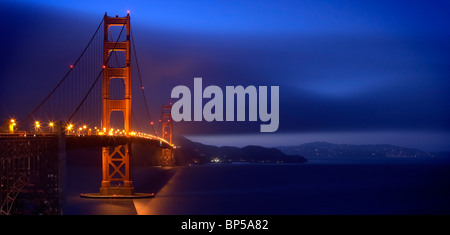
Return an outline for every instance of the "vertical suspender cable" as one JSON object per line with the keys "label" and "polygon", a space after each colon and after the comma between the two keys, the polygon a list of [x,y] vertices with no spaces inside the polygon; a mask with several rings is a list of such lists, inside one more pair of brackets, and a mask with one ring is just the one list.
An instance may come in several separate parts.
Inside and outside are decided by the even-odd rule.
{"label": "vertical suspender cable", "polygon": [[[99,73],[96,79],[92,85],[89,90],[84,97],[81,102],[77,107],[70,117],[67,121],[67,123],[69,123],[78,111],[85,101],[93,89],[95,85],[98,81],[102,74],[103,70],[102,68]],[[120,32],[112,50],[112,52],[114,52],[124,28],[125,28],[126,21],[125,21]],[[111,52],[108,56],[106,63],[107,68],[109,63],[109,61],[112,53]],[[127,14],[127,18],[129,17]]]}
{"label": "vertical suspender cable", "polygon": [[[152,119],[151,118],[145,95],[144,90],[140,69],[137,57],[136,49],[134,41],[134,38],[131,27],[130,29],[131,39],[133,47],[134,56],[136,61],[136,66],[138,71],[138,75],[141,87],[141,89],[140,89],[142,93],[146,110],[149,121],[149,125],[150,124]],[[152,129],[156,136],[156,132],[155,129],[153,125],[151,125]]]}
{"label": "vertical suspender cable", "polygon": [[99,30],[101,25],[102,25],[104,19],[102,19],[94,34],[91,38],[89,42],[81,54],[75,62],[70,68],[69,70],[56,86],[36,108],[19,124],[17,128],[19,128],[42,106],[54,93],[60,86],[68,76],[72,72],[74,68],[83,56],[86,51],[89,47],[95,36]]}

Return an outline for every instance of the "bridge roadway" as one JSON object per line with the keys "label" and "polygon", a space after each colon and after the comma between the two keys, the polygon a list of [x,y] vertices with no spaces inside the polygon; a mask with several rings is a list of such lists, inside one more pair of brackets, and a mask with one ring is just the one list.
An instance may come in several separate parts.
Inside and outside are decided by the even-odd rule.
{"label": "bridge roadway", "polygon": [[[71,135],[65,135],[66,149],[80,149],[92,147],[104,147],[122,145],[129,143],[135,143],[147,145],[152,147],[167,148],[174,148],[170,143],[163,139],[155,136],[142,134],[142,135]],[[0,134],[0,141],[22,141],[41,139],[51,140],[54,139],[56,140],[59,137],[53,133],[41,133],[37,134],[31,133],[26,134],[24,133],[18,133],[16,134]]]}

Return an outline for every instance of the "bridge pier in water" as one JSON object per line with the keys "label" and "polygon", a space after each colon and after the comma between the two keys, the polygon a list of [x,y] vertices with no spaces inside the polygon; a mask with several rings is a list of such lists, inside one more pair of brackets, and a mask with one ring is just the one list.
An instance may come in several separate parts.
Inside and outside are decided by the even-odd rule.
{"label": "bridge pier in water", "polygon": [[174,149],[170,148],[163,148],[161,154],[161,166],[171,166],[175,165],[174,153]]}
{"label": "bridge pier in water", "polygon": [[[129,196],[134,194],[134,188],[132,184],[131,177],[131,166],[130,168],[131,160],[131,143],[128,143],[124,145],[120,145],[113,147],[103,147],[102,150],[103,178],[101,183],[100,192],[101,195],[125,195]],[[113,185],[111,184],[111,180],[112,182],[116,182],[119,184]]]}

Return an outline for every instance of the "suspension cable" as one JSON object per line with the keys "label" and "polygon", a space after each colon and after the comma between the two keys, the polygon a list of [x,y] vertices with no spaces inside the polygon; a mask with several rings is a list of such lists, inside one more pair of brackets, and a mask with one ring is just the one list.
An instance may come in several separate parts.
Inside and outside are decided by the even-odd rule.
{"label": "suspension cable", "polygon": [[[75,110],[67,121],[66,124],[70,123],[70,122],[74,116],[78,111],[85,101],[95,86],[101,76],[103,72],[103,68],[102,68],[96,78],[96,79],[84,97],[81,102]],[[109,65],[109,61],[113,53],[112,52],[114,52],[124,28],[128,20],[129,15],[127,15],[127,19],[125,21],[119,34],[112,50],[109,54],[107,59],[106,62],[105,66],[107,66]]]}
{"label": "suspension cable", "polygon": [[89,47],[99,30],[104,20],[105,19],[102,19],[95,32],[81,54],[78,58],[73,65],[71,65],[69,70],[60,81],[56,86],[36,108],[19,124],[17,128],[19,128],[30,118],[31,118],[34,113],[39,110],[42,106],[54,93],[60,86],[73,70],[77,64],[83,56]]}

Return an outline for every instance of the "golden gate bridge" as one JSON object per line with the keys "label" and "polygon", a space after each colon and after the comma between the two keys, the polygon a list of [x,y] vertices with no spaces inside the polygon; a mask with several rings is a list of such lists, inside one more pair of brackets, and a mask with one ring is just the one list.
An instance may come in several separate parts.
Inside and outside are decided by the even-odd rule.
{"label": "golden gate bridge", "polygon": [[[172,141],[172,121],[170,113],[171,105],[163,105],[161,117],[156,128],[150,114],[137,55],[128,11],[126,17],[111,17],[105,14],[83,51],[47,96],[23,119],[12,117],[5,121],[3,130],[0,134],[1,179],[0,214],[11,214],[16,198],[30,184],[45,185],[41,188],[49,202],[48,214],[62,214],[64,205],[65,153],[66,149],[82,149],[92,147],[101,147],[102,169],[102,177],[98,193],[83,193],[81,197],[110,198],[130,198],[151,197],[155,194],[134,192],[133,182],[131,176],[132,144],[140,144],[161,149],[160,163],[164,166],[174,165],[174,145]],[[140,127],[132,108],[132,104],[146,111],[146,123]],[[131,101],[133,88],[140,90],[143,107]],[[132,67],[137,73],[137,83],[132,82]],[[159,137],[157,129],[161,130]],[[138,84],[138,88],[131,85]]]}

